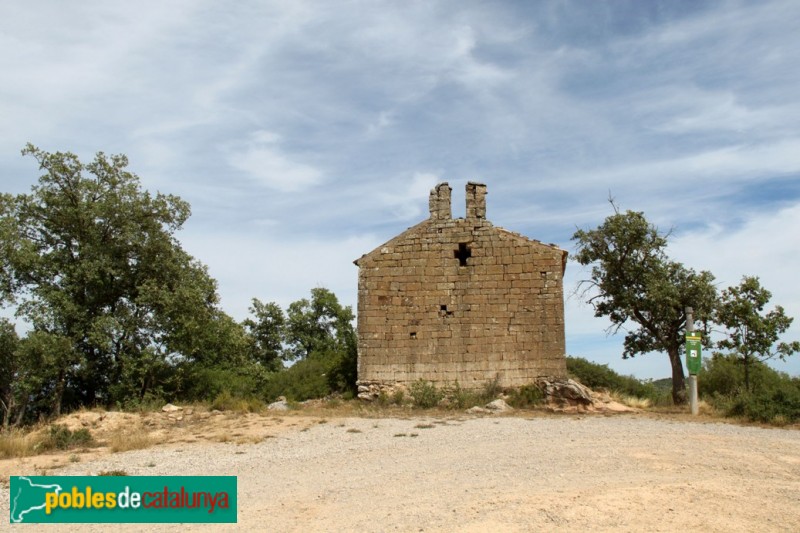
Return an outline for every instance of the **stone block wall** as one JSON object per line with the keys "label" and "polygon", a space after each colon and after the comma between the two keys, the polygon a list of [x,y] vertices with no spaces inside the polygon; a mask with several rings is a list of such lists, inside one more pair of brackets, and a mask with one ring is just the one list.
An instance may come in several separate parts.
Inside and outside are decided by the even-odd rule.
{"label": "stone block wall", "polygon": [[359,334],[358,378],[361,383],[410,383],[419,379],[450,385],[457,383],[464,388],[477,388],[498,377],[500,386],[513,387],[530,383],[540,376],[566,376],[564,331],[563,274],[567,252],[494,226],[486,219],[485,185],[473,183],[467,184],[467,218],[453,220],[450,215],[450,188],[445,182],[431,192],[430,205],[431,217],[356,261],[359,268],[358,330]]}

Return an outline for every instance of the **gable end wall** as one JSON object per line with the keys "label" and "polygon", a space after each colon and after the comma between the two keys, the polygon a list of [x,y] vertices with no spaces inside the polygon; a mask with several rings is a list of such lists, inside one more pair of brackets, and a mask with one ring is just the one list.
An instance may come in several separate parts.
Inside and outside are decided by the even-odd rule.
{"label": "gable end wall", "polygon": [[514,387],[528,384],[543,376],[566,376],[563,293],[564,251],[492,226],[485,218],[485,207],[480,205],[471,212],[467,220],[432,217],[358,260],[359,272],[358,326],[359,336],[358,376],[359,382],[409,383],[422,379],[441,384],[478,388],[497,376],[502,387]]}

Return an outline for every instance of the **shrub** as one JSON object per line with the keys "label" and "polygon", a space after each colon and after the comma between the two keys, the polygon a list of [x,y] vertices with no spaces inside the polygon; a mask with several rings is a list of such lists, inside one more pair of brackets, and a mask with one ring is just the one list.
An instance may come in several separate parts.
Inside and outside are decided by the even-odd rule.
{"label": "shrub", "polygon": [[468,408],[477,405],[481,405],[487,402],[485,399],[485,391],[481,392],[478,392],[462,388],[458,382],[456,382],[453,388],[443,391],[443,395],[446,396],[449,401],[449,406],[458,409]]}
{"label": "shrub", "polygon": [[492,380],[486,382],[484,386],[483,393],[485,398],[487,402],[495,399],[502,391],[502,390],[499,384],[500,382],[500,377],[497,373]]}
{"label": "shrub", "polygon": [[186,389],[182,395],[188,400],[207,401],[215,399],[226,390],[234,398],[249,398],[255,396],[265,387],[270,375],[264,368],[257,364],[246,364],[241,366],[233,367],[229,366],[207,367],[195,365],[184,368]]}
{"label": "shrub", "polygon": [[542,404],[544,401],[544,393],[535,385],[531,384],[512,390],[508,400],[508,404],[516,408],[530,408]]}
{"label": "shrub", "polygon": [[264,390],[264,395],[267,401],[273,401],[280,396],[285,396],[288,400],[301,401],[328,396],[332,393],[327,374],[328,368],[324,361],[313,358],[309,358],[298,361],[290,367],[282,371],[272,374]]}
{"label": "shrub", "polygon": [[148,392],[143,398],[133,397],[117,403],[117,408],[122,411],[146,413],[160,410],[167,402],[163,397],[152,394]]}
{"label": "shrub", "polygon": [[211,409],[215,409],[220,411],[247,412],[260,412],[265,407],[264,402],[259,399],[250,397],[234,397],[228,390],[224,390],[215,397],[210,406]]}
{"label": "shrub", "polygon": [[401,389],[396,389],[392,394],[391,401],[396,405],[402,405],[405,399],[405,391]]}
{"label": "shrub", "polygon": [[716,353],[705,362],[698,379],[700,393],[718,410],[730,417],[739,417],[751,421],[779,425],[784,425],[800,420],[800,380],[792,378],[771,368],[762,362],[754,361],[750,362],[750,379],[751,391],[745,390],[743,365],[736,356]]}
{"label": "shrub", "polygon": [[[698,377],[698,385],[700,394],[705,396],[720,395],[733,395],[744,390],[744,367],[741,361],[734,355],[715,353],[711,358],[706,359]],[[759,361],[751,361],[749,367],[751,392],[768,391],[780,386],[787,377]]]}
{"label": "shrub", "polygon": [[716,400],[718,406],[722,407],[727,416],[742,417],[752,421],[782,425],[800,420],[800,387],[787,380],[787,382],[772,390],[753,393],[740,393],[732,397],[718,396]]}
{"label": "shrub", "polygon": [[589,388],[596,389],[606,389],[610,391],[615,391],[624,395],[650,399],[653,403],[660,404],[666,401],[666,394],[652,382],[643,382],[632,376],[622,376],[607,366],[591,362],[583,358],[568,356],[567,361],[567,370],[570,376]]}
{"label": "shrub", "polygon": [[445,395],[431,382],[420,379],[410,385],[410,393],[414,400],[414,405],[421,408],[429,408],[436,407]]}
{"label": "shrub", "polygon": [[73,431],[62,425],[51,425],[48,431],[39,443],[37,447],[38,451],[44,451],[56,449],[61,450],[65,450],[75,447],[86,446],[94,443],[94,439],[88,429],[83,428]]}

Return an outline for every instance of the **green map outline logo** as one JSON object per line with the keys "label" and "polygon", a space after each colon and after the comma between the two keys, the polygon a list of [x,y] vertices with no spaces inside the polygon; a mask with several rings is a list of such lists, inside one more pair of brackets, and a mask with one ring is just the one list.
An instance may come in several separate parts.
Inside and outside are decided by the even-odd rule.
{"label": "green map outline logo", "polygon": [[[28,506],[23,510],[18,510],[20,505],[20,499],[23,495],[23,482],[29,483],[30,488],[55,489],[56,494],[60,494],[64,489],[58,484],[43,485],[34,483],[28,476],[13,476],[10,480],[19,479],[19,484],[15,487],[13,483],[10,483],[10,509],[9,514],[11,523],[23,523],[25,515],[31,512],[39,510],[44,510],[46,503],[43,499],[41,504]],[[38,503],[35,500],[32,504]]]}

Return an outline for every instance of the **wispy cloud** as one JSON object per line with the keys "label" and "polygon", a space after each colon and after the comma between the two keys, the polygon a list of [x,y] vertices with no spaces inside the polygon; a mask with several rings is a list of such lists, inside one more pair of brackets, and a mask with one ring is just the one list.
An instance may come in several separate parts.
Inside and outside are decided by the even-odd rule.
{"label": "wispy cloud", "polygon": [[267,131],[259,131],[252,134],[250,138],[245,142],[233,145],[228,156],[228,161],[230,165],[255,179],[261,184],[269,188],[282,192],[298,192],[306,189],[320,182],[323,176],[321,171],[309,165],[291,159],[280,149],[280,136]]}

